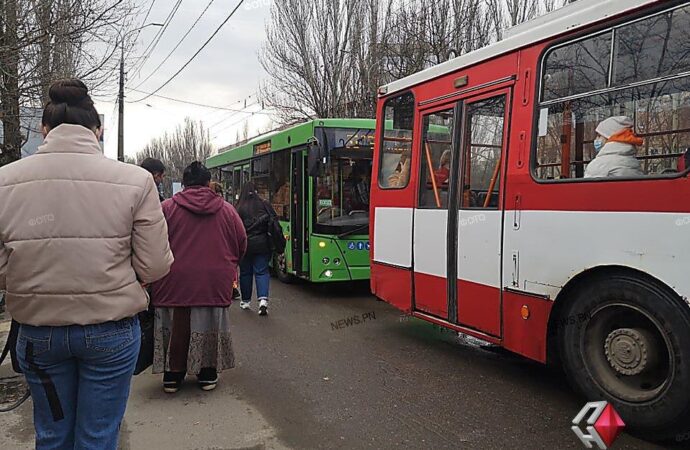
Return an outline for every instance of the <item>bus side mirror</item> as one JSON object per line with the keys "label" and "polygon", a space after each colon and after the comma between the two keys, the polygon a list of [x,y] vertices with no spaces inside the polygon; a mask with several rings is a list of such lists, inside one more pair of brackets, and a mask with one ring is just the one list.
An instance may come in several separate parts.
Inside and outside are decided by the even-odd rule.
{"label": "bus side mirror", "polygon": [[308,174],[313,177],[319,176],[322,168],[323,162],[323,152],[319,143],[317,139],[314,137],[308,141]]}

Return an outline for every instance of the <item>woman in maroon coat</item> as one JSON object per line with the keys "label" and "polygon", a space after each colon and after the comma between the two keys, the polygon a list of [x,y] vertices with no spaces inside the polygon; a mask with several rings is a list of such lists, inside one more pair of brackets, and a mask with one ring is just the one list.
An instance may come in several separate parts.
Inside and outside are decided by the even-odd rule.
{"label": "woman in maroon coat", "polygon": [[212,390],[217,386],[218,372],[234,367],[234,361],[229,322],[229,307],[232,302],[233,282],[236,278],[238,264],[245,252],[247,240],[245,229],[236,210],[209,188],[211,174],[200,162],[194,162],[185,169],[183,176],[184,190],[163,203],[163,211],[168,224],[170,247],[176,259],[168,275],[153,285],[152,300],[156,310],[154,373],[164,373],[164,390],[169,393],[177,392],[187,373],[196,375],[201,389]]}

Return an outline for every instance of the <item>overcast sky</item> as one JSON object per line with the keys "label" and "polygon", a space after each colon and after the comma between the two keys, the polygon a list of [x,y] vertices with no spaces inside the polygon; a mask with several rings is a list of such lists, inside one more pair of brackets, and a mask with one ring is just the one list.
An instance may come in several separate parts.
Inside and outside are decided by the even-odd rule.
{"label": "overcast sky", "polygon": [[[271,0],[245,0],[243,5],[214,39],[181,74],[161,91],[160,95],[206,104],[242,109],[246,97],[248,106],[256,102],[256,92],[265,74],[258,60],[258,52],[265,38],[265,23],[270,15]],[[125,103],[125,154],[132,156],[142,149],[147,142],[182,123],[186,116],[203,121],[209,129],[214,145],[218,148],[235,142],[238,130],[242,133],[246,117],[249,125],[250,136],[270,125],[270,118],[265,115],[236,114],[178,103],[155,97],[151,97],[141,103]],[[238,0],[216,0],[199,23],[169,60],[149,79],[139,89],[149,92],[157,88],[182,66],[211,34],[237,4]],[[127,86],[133,87],[146,78],[165,57],[194,22],[208,2],[207,0],[184,0],[151,57],[144,66],[139,76],[130,72]],[[98,111],[105,115],[105,141],[106,155],[115,158],[117,153],[117,112],[115,102],[97,102]],[[174,6],[175,0],[156,0],[147,22],[163,22]],[[131,57],[141,55],[159,29],[151,27],[141,31],[136,48]],[[144,96],[135,92],[127,92],[127,100],[132,101]],[[151,0],[136,0],[144,6],[140,22]],[[248,112],[261,110],[260,104],[247,108]]]}

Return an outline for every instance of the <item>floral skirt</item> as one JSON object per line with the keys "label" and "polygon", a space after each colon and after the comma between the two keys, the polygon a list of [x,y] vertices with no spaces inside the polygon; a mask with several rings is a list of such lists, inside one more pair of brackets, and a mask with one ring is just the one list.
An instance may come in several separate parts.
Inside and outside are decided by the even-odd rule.
{"label": "floral skirt", "polygon": [[215,368],[218,372],[233,368],[235,364],[230,328],[230,308],[212,307],[191,307],[187,308],[155,308],[155,339],[154,350],[153,373],[174,372],[185,372],[192,375],[198,375],[203,368]]}

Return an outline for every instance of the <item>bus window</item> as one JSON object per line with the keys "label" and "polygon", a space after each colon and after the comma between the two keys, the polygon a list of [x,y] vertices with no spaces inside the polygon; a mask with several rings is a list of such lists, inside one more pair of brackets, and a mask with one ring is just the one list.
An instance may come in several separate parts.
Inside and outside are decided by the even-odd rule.
{"label": "bus window", "polygon": [[406,93],[397,97],[387,100],[384,107],[383,139],[381,149],[381,158],[378,176],[379,186],[384,189],[401,189],[407,187],[410,176],[414,115],[414,96],[410,93]]}
{"label": "bus window", "polygon": [[327,128],[320,130],[322,141],[327,146],[328,162],[323,166],[322,171],[315,179],[315,232],[329,234],[365,232],[369,223],[369,205],[373,148],[371,144],[372,129],[353,129]]}
{"label": "bus window", "polygon": [[468,141],[464,148],[464,171],[462,195],[462,208],[498,208],[500,184],[500,170],[502,163],[502,155],[506,96],[502,95],[470,104],[467,108],[465,137]]}
{"label": "bus window", "polygon": [[446,209],[448,205],[448,190],[452,159],[452,142],[454,118],[454,108],[425,116],[423,120],[423,136],[421,154],[422,161],[421,165],[419,205],[420,208],[439,208]]}
{"label": "bus window", "polygon": [[280,220],[290,221],[290,210],[291,202],[289,178],[290,178],[290,151],[280,151],[272,155],[271,179],[272,187],[271,203]]}
{"label": "bus window", "polygon": [[[640,163],[643,176],[655,176],[680,172],[686,169],[684,162],[685,154],[690,146],[690,78],[687,74],[690,69],[690,41],[686,35],[690,25],[690,6],[685,5],[632,23],[617,26],[613,30],[566,45],[546,53],[542,81],[542,97],[536,122],[538,127],[535,177],[543,179],[572,179],[583,178],[587,166],[597,155],[593,145],[597,135],[595,129],[605,119],[616,116],[627,116],[633,120],[635,134],[642,139],[642,145],[633,146],[634,155]],[[589,73],[570,59],[562,57],[568,53],[583,61],[595,55],[598,62]],[[606,42],[612,43],[613,55],[610,50],[605,52]],[[601,83],[603,74],[607,80],[602,87]],[[598,66],[606,64],[606,70]]]}

